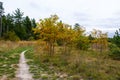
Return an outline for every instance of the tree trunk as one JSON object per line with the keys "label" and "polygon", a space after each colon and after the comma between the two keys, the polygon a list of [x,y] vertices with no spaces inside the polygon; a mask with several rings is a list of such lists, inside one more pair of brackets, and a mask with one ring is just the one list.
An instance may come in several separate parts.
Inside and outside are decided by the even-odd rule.
{"label": "tree trunk", "polygon": [[64,53],[62,54],[66,54],[67,52],[66,41],[64,44]]}
{"label": "tree trunk", "polygon": [[2,36],[2,17],[0,17],[0,39]]}
{"label": "tree trunk", "polygon": [[55,47],[53,42],[52,47],[52,55],[54,55],[54,47]]}
{"label": "tree trunk", "polygon": [[52,45],[53,44],[49,43],[49,55],[52,56]]}

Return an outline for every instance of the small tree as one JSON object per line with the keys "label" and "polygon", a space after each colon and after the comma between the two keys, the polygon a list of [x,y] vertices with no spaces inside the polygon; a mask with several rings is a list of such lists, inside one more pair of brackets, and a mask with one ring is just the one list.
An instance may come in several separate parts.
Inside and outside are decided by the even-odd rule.
{"label": "small tree", "polygon": [[87,36],[85,35],[85,31],[84,27],[81,26],[77,23],[76,23],[73,30],[74,30],[74,41],[76,45],[77,48],[83,50],[87,50],[89,46],[89,40]]}
{"label": "small tree", "polygon": [[92,43],[93,45],[91,46],[97,50],[100,50],[101,53],[103,50],[107,50],[108,46],[108,39],[107,41],[108,38],[107,33],[103,33],[102,31],[94,29],[91,33],[91,34],[94,39],[93,38]]}
{"label": "small tree", "polygon": [[67,54],[68,52],[68,47],[67,46],[72,44],[74,34],[73,36],[73,30],[70,25],[64,23],[63,24],[61,20],[60,23],[59,21],[57,25],[58,27],[58,31],[57,40],[60,41],[63,47],[63,53]]}
{"label": "small tree", "polygon": [[47,18],[46,17],[43,21],[42,18],[39,23],[38,23],[36,28],[34,29],[34,33],[39,33],[39,38],[44,40],[45,42],[46,40],[46,43],[49,49],[48,48],[49,54],[49,55],[53,55],[54,53],[54,44],[56,40],[57,36],[57,31],[58,33],[57,28],[57,24],[58,16],[56,15],[51,15],[51,17]]}

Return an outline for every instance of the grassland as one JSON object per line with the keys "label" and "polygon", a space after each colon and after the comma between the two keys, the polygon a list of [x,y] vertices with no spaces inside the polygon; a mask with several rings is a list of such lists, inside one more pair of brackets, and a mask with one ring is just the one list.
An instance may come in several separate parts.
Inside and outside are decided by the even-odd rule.
{"label": "grassland", "polygon": [[7,78],[7,80],[13,80],[15,77],[15,73],[18,67],[17,65],[19,62],[19,54],[23,51],[27,49],[28,50],[25,55],[27,59],[28,63],[30,67],[29,71],[33,74],[33,78],[36,80],[38,79],[47,80],[120,80],[120,61],[111,59],[111,58],[108,56],[110,52],[109,51],[101,53],[97,51],[94,51],[90,50],[84,51],[73,48],[68,48],[68,49],[67,53],[63,53],[63,48],[64,47],[55,45],[55,52],[53,56],[49,56],[46,49],[44,44],[43,43],[29,42],[12,42],[6,41],[8,42],[2,41],[0,43],[0,79],[4,76],[8,77]]}
{"label": "grassland", "polygon": [[86,51],[79,50],[74,48],[68,49],[68,53],[63,53],[63,48],[59,46],[56,46],[55,49],[55,54],[52,56],[48,56],[47,51],[46,52],[43,44],[39,44],[35,46],[34,45],[33,49],[29,50],[26,54],[26,58],[28,59],[28,63],[30,66],[30,72],[34,74],[34,76],[32,76],[36,79],[49,80],[120,80],[120,61],[115,60],[111,59],[108,55],[109,55],[109,51],[104,52],[100,53],[99,51],[94,51],[90,50]]}
{"label": "grassland", "polygon": [[5,80],[13,80],[14,79],[16,74],[16,70],[18,69],[18,65],[20,56],[19,55],[23,50],[28,49],[26,46],[27,45],[24,45],[18,42],[3,41],[1,41],[0,44],[0,80],[3,79],[3,76]]}

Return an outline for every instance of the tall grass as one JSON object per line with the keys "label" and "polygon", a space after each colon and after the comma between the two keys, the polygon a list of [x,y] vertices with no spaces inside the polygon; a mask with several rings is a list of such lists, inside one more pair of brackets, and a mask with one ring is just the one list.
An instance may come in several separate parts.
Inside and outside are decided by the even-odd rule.
{"label": "tall grass", "polygon": [[[106,52],[102,52],[102,53],[95,51],[84,51],[73,48],[71,49],[70,47],[70,50],[68,54],[63,53],[63,48],[59,46],[56,46],[55,49],[55,54],[53,56],[49,56],[47,53],[45,44],[44,43],[44,42],[39,43],[34,46],[34,49],[26,54],[26,57],[30,59],[31,62],[29,62],[27,63],[32,64],[31,67],[31,72],[33,72],[34,73],[36,78],[40,78],[42,73],[40,73],[39,72],[41,72],[41,68],[45,70],[48,74],[49,75],[57,73],[62,75],[56,76],[59,77],[62,76],[64,76],[65,73],[67,76],[66,80],[81,80],[79,79],[88,80],[119,80],[120,78],[120,61],[116,61],[111,59],[108,55],[110,53]],[[36,64],[37,68],[34,68]],[[39,73],[38,76],[36,73]],[[34,63],[34,67],[32,66]],[[49,79],[47,80],[51,80],[53,79]],[[38,72],[35,71],[40,71]],[[34,61],[31,61],[32,60]]]}

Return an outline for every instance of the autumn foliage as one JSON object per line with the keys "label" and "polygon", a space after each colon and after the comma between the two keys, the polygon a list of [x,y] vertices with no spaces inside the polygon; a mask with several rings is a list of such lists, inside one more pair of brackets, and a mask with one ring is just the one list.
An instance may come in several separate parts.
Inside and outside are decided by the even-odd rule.
{"label": "autumn foliage", "polygon": [[[37,27],[34,29],[34,33],[37,34],[39,34],[39,39],[41,39],[45,41],[46,41],[46,46],[48,46],[48,53],[51,55],[55,54],[54,53],[54,49],[55,43],[59,42],[57,43],[61,42],[61,44],[63,47],[65,53],[67,50],[68,45],[73,45],[71,44],[77,43],[75,44],[76,46],[78,42],[78,45],[80,40],[84,42],[85,44],[85,41],[89,41],[85,39],[88,39],[84,37],[86,37],[84,34],[85,30],[83,28],[82,29],[80,25],[76,25],[74,28],[68,24],[63,23],[62,21],[58,21],[58,19],[59,19],[57,15],[51,15],[49,18],[41,19],[39,23],[37,23]],[[84,46],[83,44],[82,48]],[[85,38],[82,38],[83,37]]]}

